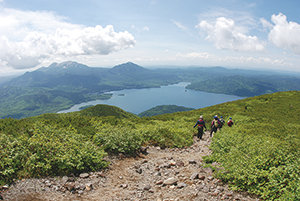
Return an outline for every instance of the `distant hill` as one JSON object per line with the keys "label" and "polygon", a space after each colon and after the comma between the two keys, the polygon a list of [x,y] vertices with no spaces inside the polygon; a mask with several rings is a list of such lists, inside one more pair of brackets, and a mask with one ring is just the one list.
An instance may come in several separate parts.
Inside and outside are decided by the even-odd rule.
{"label": "distant hill", "polygon": [[182,82],[192,82],[187,88],[195,90],[217,93],[229,94],[246,97],[253,96],[280,91],[295,90],[300,90],[300,78],[296,76],[288,76],[284,74],[268,74],[268,72],[233,69],[228,69],[221,67],[197,67],[158,69],[147,69],[131,62],[118,65],[112,68],[90,67],[86,65],[71,61],[67,61],[60,63],[52,63],[50,66],[41,68],[14,78],[0,84],[0,118],[4,118],[8,117],[20,119],[21,118],[39,115],[45,113],[54,113],[61,110],[67,109],[76,104],[93,100],[106,99],[110,98],[111,94],[103,94],[106,92],[127,89],[133,89],[150,88]]}
{"label": "distant hill", "polygon": [[194,108],[188,108],[183,106],[171,105],[159,105],[161,106],[157,106],[143,112],[137,115],[140,117],[147,116],[149,116],[147,117],[154,116],[169,113],[179,112],[186,111],[194,110]]}
{"label": "distant hill", "polygon": [[65,117],[74,117],[78,116],[95,117],[106,117],[110,116],[122,119],[123,118],[128,118],[137,117],[137,116],[131,113],[125,111],[118,107],[102,104],[97,104],[99,105],[91,106],[89,107],[80,111],[73,112],[67,113],[59,113],[61,114],[55,113],[48,113],[33,117],[31,118],[34,119],[55,119]]}
{"label": "distant hill", "polygon": [[209,79],[204,81],[194,82],[187,86],[186,88],[195,90],[200,91],[235,95],[245,97],[249,97],[256,96],[264,94],[277,92],[279,91],[296,90],[300,90],[300,78],[287,76],[269,75],[263,75],[248,77],[240,75],[233,76],[227,76]]}

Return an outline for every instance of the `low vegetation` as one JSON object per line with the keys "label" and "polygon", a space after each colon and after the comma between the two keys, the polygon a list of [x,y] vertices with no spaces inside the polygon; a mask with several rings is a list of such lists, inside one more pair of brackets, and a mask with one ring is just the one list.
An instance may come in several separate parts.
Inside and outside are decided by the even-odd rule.
{"label": "low vegetation", "polygon": [[231,128],[226,126],[214,136],[211,146],[213,154],[204,158],[207,165],[213,162],[220,162],[225,169],[221,171],[215,171],[216,177],[230,184],[234,190],[243,190],[259,195],[266,200],[300,200],[300,134],[299,130],[300,110],[300,91],[290,91],[288,92],[279,92],[221,104],[196,110],[140,118],[113,106],[97,105],[78,112],[63,114],[47,114],[18,120],[9,118],[0,120],[0,184],[10,183],[15,179],[53,175],[60,175],[90,171],[96,171],[107,167],[108,163],[104,159],[108,153],[115,153],[134,154],[139,151],[140,147],[152,144],[162,147],[182,147],[189,146],[193,143],[192,138],[195,131],[193,127],[200,114],[204,116],[209,129],[210,122],[215,114],[221,115],[226,119],[232,116],[235,123]]}

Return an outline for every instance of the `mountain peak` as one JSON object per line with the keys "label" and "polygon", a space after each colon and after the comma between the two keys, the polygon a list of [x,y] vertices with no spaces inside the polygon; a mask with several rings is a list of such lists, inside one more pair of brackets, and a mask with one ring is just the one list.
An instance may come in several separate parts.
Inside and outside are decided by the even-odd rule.
{"label": "mountain peak", "polygon": [[86,65],[78,63],[74,61],[64,61],[66,62],[59,63],[55,62],[51,64],[48,68],[62,68],[66,69],[72,67],[70,68],[79,67],[85,66],[87,67]]}
{"label": "mountain peak", "polygon": [[116,66],[109,70],[114,73],[135,73],[139,72],[138,73],[142,72],[149,71],[149,70],[138,65],[131,62],[126,62],[128,63],[121,64]]}

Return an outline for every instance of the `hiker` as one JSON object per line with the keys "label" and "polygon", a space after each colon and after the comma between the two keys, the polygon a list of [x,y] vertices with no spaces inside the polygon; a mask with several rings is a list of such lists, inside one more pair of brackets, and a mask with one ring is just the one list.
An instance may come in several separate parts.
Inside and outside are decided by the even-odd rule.
{"label": "hiker", "polygon": [[215,132],[216,134],[218,127],[219,129],[220,124],[221,124],[217,116],[218,115],[214,116],[214,118],[211,124],[211,130],[210,137],[212,137],[212,133]]}
{"label": "hiker", "polygon": [[229,116],[229,122],[228,120],[227,124],[230,128],[234,123],[231,116],[230,118]]}
{"label": "hiker", "polygon": [[206,131],[206,129],[205,120],[204,122],[203,117],[201,114],[200,118],[193,127],[194,129],[198,124],[197,130],[198,128],[198,131],[197,138],[201,140],[203,135],[203,127],[204,127]]}
{"label": "hiker", "polygon": [[219,132],[221,129],[225,123],[225,121],[222,116],[221,116],[219,120],[221,124],[220,123]]}

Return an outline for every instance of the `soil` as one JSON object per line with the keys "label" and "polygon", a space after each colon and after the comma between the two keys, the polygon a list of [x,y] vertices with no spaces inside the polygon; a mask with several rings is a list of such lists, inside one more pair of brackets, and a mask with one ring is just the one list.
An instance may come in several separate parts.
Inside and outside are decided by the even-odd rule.
{"label": "soil", "polygon": [[[232,200],[255,201],[259,200],[258,196],[251,195],[245,192],[236,192],[229,189],[228,185],[213,177],[213,169],[203,167],[202,156],[211,154],[209,147],[211,140],[208,130],[200,141],[195,137],[193,145],[189,147],[181,149],[162,149],[152,146],[147,148],[147,153],[134,157],[126,157],[121,154],[117,156],[110,156],[107,160],[111,161],[109,168],[100,172],[94,172],[78,175],[72,175],[61,177],[30,179],[17,181],[9,187],[7,186],[2,187],[2,194],[3,200],[30,201],[66,200],[109,201],[116,201],[127,200],[140,201],[144,200],[163,201],[189,200],[202,201]],[[217,170],[221,169],[217,163],[213,163]]]}

